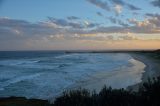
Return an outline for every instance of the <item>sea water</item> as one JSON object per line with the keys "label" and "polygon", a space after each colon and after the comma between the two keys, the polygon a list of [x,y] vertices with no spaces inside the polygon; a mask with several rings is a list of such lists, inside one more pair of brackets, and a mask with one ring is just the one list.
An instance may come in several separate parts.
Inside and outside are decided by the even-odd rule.
{"label": "sea water", "polygon": [[0,52],[0,97],[17,96],[23,96],[29,98],[33,98],[48,99],[53,98],[61,94],[65,90],[69,88],[76,87],[97,89],[98,85],[100,89],[103,84],[107,84],[115,88],[122,88],[120,87],[126,88],[127,86],[135,84],[140,82],[142,74],[144,70],[145,65],[141,62],[136,60],[130,55],[126,53],[66,53],[62,51],[27,51],[15,52]]}

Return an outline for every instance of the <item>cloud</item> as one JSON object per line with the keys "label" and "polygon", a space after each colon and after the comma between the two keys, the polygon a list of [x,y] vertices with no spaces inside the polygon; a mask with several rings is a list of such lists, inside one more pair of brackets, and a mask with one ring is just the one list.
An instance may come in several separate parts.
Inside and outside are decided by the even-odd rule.
{"label": "cloud", "polygon": [[70,16],[66,18],[69,20],[77,20],[81,18],[74,16]]}
{"label": "cloud", "polygon": [[[95,40],[99,41],[106,40],[114,40],[135,39],[133,36],[125,35],[129,32],[138,34],[141,33],[160,33],[160,31],[159,24],[157,24],[157,20],[153,20],[152,18],[145,20],[139,24],[140,22],[136,20],[130,20],[130,23],[134,25],[130,26],[129,26],[120,20],[116,19],[112,17],[108,17],[112,20],[116,20],[114,21],[121,26],[113,26],[107,27],[103,26],[103,27],[96,24],[88,21],[84,21],[83,24],[83,28],[72,28],[75,27],[71,24],[68,24],[68,22],[62,21],[58,19],[57,19],[53,21],[47,21],[35,23],[33,23],[23,20],[18,20],[6,18],[0,18],[0,42],[14,42],[12,43],[18,42],[23,43],[23,40],[26,45],[30,44],[27,42],[33,42],[33,41],[46,43],[49,42],[56,42],[60,40]],[[117,37],[117,39],[115,39],[116,37],[112,37],[114,33],[118,33],[126,36],[120,36],[116,35]],[[95,27],[96,25],[96,28],[92,29],[88,29],[88,27],[91,28]],[[153,25],[157,27],[150,26],[150,24],[155,24]],[[64,27],[60,27],[59,25],[65,25]],[[67,27],[70,26],[72,27]]]}
{"label": "cloud", "polygon": [[128,29],[124,28],[125,27],[115,26],[111,26],[107,27],[98,27],[97,29],[93,30],[92,30],[88,33],[124,33],[128,32]]}
{"label": "cloud", "polygon": [[124,40],[139,40],[139,38],[133,34],[131,33],[127,33],[127,34],[119,36],[119,39]]}
{"label": "cloud", "polygon": [[103,16],[104,15],[100,12],[95,13],[99,16]]}
{"label": "cloud", "polygon": [[93,23],[88,21],[84,21],[85,28],[92,28],[97,27],[101,24],[95,23]]}
{"label": "cloud", "polygon": [[121,5],[117,5],[117,3],[114,8],[114,9],[116,13],[116,15],[119,15],[122,11],[123,7]]}
{"label": "cloud", "polygon": [[[0,18],[0,31],[1,31],[0,33],[2,34],[1,37],[5,35],[5,36],[7,35],[9,36],[16,35],[20,34],[25,38],[32,36],[40,36],[52,34],[58,34],[66,30],[62,28],[60,28],[53,26],[47,25],[49,24],[45,22],[33,23],[27,21],[21,20],[20,20],[5,18]],[[7,32],[9,34],[4,34]],[[3,31],[3,35],[2,33]]]}
{"label": "cloud", "polygon": [[158,7],[160,8],[160,0],[153,0],[151,3],[153,6]]}
{"label": "cloud", "polygon": [[123,22],[124,21],[118,20],[118,24],[124,27],[128,27],[129,25],[128,24]]}
{"label": "cloud", "polygon": [[126,3],[124,1],[120,0],[109,0],[112,2],[116,4],[124,6]]}
{"label": "cloud", "polygon": [[[124,6],[128,8],[128,9],[133,11],[137,10],[141,10],[142,9],[133,5],[123,1],[124,0],[110,0],[106,1],[98,0],[85,0],[92,4],[104,10],[109,11],[113,11],[117,14],[115,15],[120,15],[118,14],[122,13],[122,10]],[[103,14],[98,13],[97,15],[101,16]]]}
{"label": "cloud", "polygon": [[101,8],[107,11],[110,11],[110,8],[107,2],[99,0],[86,0],[89,2],[100,8]]}
{"label": "cloud", "polygon": [[130,4],[127,4],[128,8],[131,10],[141,10],[141,8],[135,6]]}
{"label": "cloud", "polygon": [[92,41],[90,40],[95,41],[115,41],[130,40],[138,40],[140,39],[133,34],[129,33],[124,34],[120,34],[116,33],[118,34],[112,33],[91,33],[89,34],[76,34],[72,36],[70,36],[67,38],[74,40],[72,39],[81,40],[88,40]]}
{"label": "cloud", "polygon": [[160,27],[160,14],[152,14],[149,13],[145,15],[150,17],[152,17],[147,20],[151,22],[150,23],[154,24],[156,27]]}
{"label": "cloud", "polygon": [[48,39],[52,38],[50,37],[57,39],[57,38],[59,39],[61,38],[66,39],[75,34],[75,33],[82,34],[87,33],[87,29],[99,26],[99,24],[94,23],[87,21],[82,22],[80,25],[82,24],[82,27],[77,27],[77,24],[74,24],[70,22],[64,21],[66,20],[56,19],[55,21],[55,19],[42,22],[35,23],[27,22],[29,21],[20,20],[5,18],[0,18],[0,41],[5,39],[6,40],[21,40],[40,39],[42,40],[50,38]]}
{"label": "cloud", "polygon": [[128,20],[129,22],[139,27],[147,27],[153,29],[160,29],[160,15],[158,14],[153,14],[147,13],[146,16],[150,18],[148,18],[142,21],[139,21],[135,19],[132,19]]}
{"label": "cloud", "polygon": [[142,21],[139,21],[135,19],[131,19],[128,21],[132,24],[136,25],[138,27],[149,27],[150,25],[150,27],[154,26],[153,23],[150,22],[151,19],[146,19]]}
{"label": "cloud", "polygon": [[160,14],[158,14],[146,13],[145,15],[150,17],[155,18],[155,17],[159,19],[160,21]]}
{"label": "cloud", "polygon": [[120,25],[124,27],[128,27],[129,26],[126,22],[125,24],[122,20],[117,19],[113,17],[108,17],[107,19],[111,20],[109,21],[111,22],[115,24],[116,24]]}
{"label": "cloud", "polygon": [[[48,17],[50,23],[56,24],[58,26],[68,28],[80,29],[87,28],[93,28],[98,26],[99,24],[86,21],[71,21],[73,20],[73,16],[72,19],[68,21],[69,20],[61,19],[57,19],[52,17]],[[75,20],[75,17],[74,18]]]}
{"label": "cloud", "polygon": [[[88,29],[88,27],[91,27],[96,26],[92,23],[88,21],[83,21],[84,28],[73,28],[73,26],[69,27],[68,26],[68,20],[67,22],[59,21],[53,22],[49,20],[42,22],[40,22],[34,23],[23,20],[19,20],[7,18],[0,18],[0,49],[7,50],[5,49],[17,48],[23,50],[28,48],[33,50],[40,49],[48,49],[55,48],[53,49],[60,48],[69,48],[73,46],[76,48],[77,45],[73,44],[77,42],[83,43],[80,41],[89,41],[100,42],[113,41],[134,40],[140,40],[139,38],[129,33],[133,33],[137,35],[140,34],[152,34],[154,33],[159,34],[160,32],[159,24],[157,24],[157,18],[154,18],[159,16],[156,14],[148,14],[150,18],[141,22],[142,24],[138,26],[139,21],[135,20],[132,20],[132,26],[127,26],[123,25],[119,26],[100,26],[96,25],[97,27],[93,29]],[[117,24],[124,24],[123,22],[117,19],[115,19]],[[155,27],[151,27],[150,24],[154,24]],[[67,25],[63,27],[59,25]],[[63,44],[67,44],[64,47]],[[147,21],[148,19],[149,23]],[[55,19],[58,20],[60,19]],[[58,23],[60,22],[61,24]]]}
{"label": "cloud", "polygon": [[141,10],[141,9],[131,4],[127,3],[122,0],[109,0],[112,2],[118,5],[125,6],[126,6],[131,10]]}
{"label": "cloud", "polygon": [[115,24],[116,22],[117,24],[117,19],[113,17],[107,17],[107,19],[111,20],[109,21]]}
{"label": "cloud", "polygon": [[157,27],[154,26],[156,25],[147,22],[147,20],[143,22],[134,22],[136,23],[132,25],[134,26],[128,26],[126,23],[126,26],[114,26],[104,27],[100,27],[96,29],[91,31],[90,33],[98,33],[96,32],[105,33],[123,33],[121,34],[125,33],[129,33],[128,32],[140,34],[141,33],[146,33],[151,34],[156,33],[160,33],[160,27],[155,26]]}

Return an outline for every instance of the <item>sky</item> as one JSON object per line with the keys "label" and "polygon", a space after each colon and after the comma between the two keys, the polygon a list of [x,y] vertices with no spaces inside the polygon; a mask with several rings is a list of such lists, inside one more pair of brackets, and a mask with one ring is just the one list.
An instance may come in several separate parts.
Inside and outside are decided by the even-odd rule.
{"label": "sky", "polygon": [[103,50],[140,49],[142,50],[147,49],[160,49],[160,0],[0,0],[0,51],[11,50]]}

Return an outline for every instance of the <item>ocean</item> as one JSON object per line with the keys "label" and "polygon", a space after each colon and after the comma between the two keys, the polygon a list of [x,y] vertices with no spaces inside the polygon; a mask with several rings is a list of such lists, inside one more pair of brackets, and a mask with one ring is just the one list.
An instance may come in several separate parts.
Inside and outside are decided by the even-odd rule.
{"label": "ocean", "polygon": [[18,96],[22,97],[44,99],[50,99],[56,97],[61,94],[65,90],[79,88],[84,88],[94,90],[94,89],[99,90],[105,85],[110,86],[114,88],[125,88],[128,86],[141,82],[141,78],[144,71],[145,65],[141,62],[133,58],[130,54],[126,53],[66,53],[62,51],[11,51],[5,52],[0,52],[0,97]]}

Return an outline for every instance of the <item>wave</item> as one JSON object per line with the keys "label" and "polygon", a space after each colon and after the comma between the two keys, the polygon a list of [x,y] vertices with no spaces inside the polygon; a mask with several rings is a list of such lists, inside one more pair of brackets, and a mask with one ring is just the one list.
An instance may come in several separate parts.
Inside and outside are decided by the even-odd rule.
{"label": "wave", "polygon": [[55,57],[55,58],[59,59],[69,57],[76,55],[78,54],[76,53],[72,54],[67,54]]}
{"label": "wave", "polygon": [[11,79],[0,83],[0,90],[4,90],[4,88],[12,84],[20,82],[25,80],[29,80],[35,78],[36,77],[40,77],[38,76],[42,75],[42,73],[35,73],[37,74],[23,76],[14,78]]}
{"label": "wave", "polygon": [[[133,60],[131,56],[127,54],[80,54],[77,53],[73,54],[62,54],[47,56],[29,58],[25,59],[24,58],[12,59],[0,60],[0,65],[5,65],[5,66],[1,68],[0,74],[2,77],[6,77],[10,72],[9,79],[0,81],[0,95],[7,95],[11,94],[13,96],[17,96],[17,94],[26,96],[29,94],[34,94],[29,96],[32,97],[37,97],[45,99],[50,95],[48,94],[56,94],[62,91],[67,87],[71,86],[72,85],[84,87],[87,86],[89,89],[92,85],[92,88],[100,86],[99,84],[103,85],[105,84],[110,85],[114,87],[125,87],[129,85],[134,84],[140,81],[141,76],[144,66],[144,65],[135,60]],[[29,83],[34,81],[34,87],[33,84],[29,85],[31,88],[29,89],[24,86],[22,91],[24,90],[28,91],[23,93],[24,92],[19,91],[19,84],[25,84],[29,82]],[[15,90],[15,94],[12,94],[12,92],[8,92],[8,87],[10,91],[11,90]],[[48,91],[46,92],[42,92],[42,91],[44,87]],[[35,91],[35,85],[36,86],[36,91]],[[10,65],[14,65],[15,66],[10,66]]]}
{"label": "wave", "polygon": [[146,66],[145,64],[140,61],[136,60],[133,58],[128,60],[129,64],[132,64],[132,66],[128,66],[127,64],[115,69],[111,71],[106,71],[98,72],[89,76],[87,80],[80,81],[75,84],[76,85],[70,86],[73,88],[83,88],[92,90],[96,90],[98,93],[104,85],[111,86],[113,88],[127,88],[128,86],[136,84],[142,81],[141,79],[143,72],[144,74],[144,69]]}
{"label": "wave", "polygon": [[37,63],[41,60],[7,60],[3,61],[0,61],[0,66],[8,66],[8,65],[12,66],[26,64],[30,64]]}

